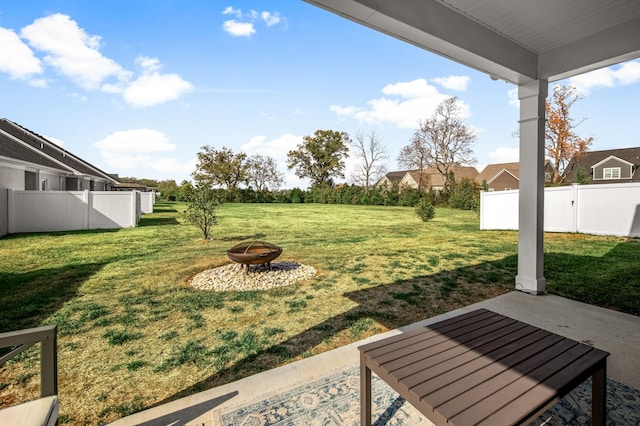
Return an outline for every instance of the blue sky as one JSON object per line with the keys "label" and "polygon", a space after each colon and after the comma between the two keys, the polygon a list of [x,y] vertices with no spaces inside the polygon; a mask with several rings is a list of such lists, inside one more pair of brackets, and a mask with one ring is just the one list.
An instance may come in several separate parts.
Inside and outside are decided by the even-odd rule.
{"label": "blue sky", "polygon": [[[400,149],[408,143],[420,120],[429,117],[437,104],[450,95],[463,100],[466,123],[476,129],[479,138],[474,148],[479,172],[488,163],[518,161],[518,142],[513,136],[519,118],[514,85],[490,80],[489,76],[344,19],[299,0],[256,1],[68,0],[0,0],[0,115],[45,136],[84,159],[110,173],[141,178],[189,180],[200,146],[228,147],[239,153],[271,155],[286,174],[286,187],[308,186],[286,169],[286,153],[318,129],[346,131],[354,138],[357,132],[374,133],[386,144],[389,155],[388,170],[397,169],[396,159]],[[591,150],[640,146],[640,61],[636,60],[560,82],[577,86],[584,98],[576,103],[572,112],[577,120],[586,119],[577,129],[580,135],[595,137]],[[348,161],[347,182],[354,161]]]}

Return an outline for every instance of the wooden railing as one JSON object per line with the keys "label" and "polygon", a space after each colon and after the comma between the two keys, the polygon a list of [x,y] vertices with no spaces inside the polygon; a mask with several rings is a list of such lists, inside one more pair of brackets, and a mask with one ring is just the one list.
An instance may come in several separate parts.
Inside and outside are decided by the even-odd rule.
{"label": "wooden railing", "polygon": [[53,325],[2,333],[0,333],[0,348],[13,348],[11,351],[0,357],[0,366],[31,347],[37,343],[41,344],[40,349],[41,357],[40,359],[41,397],[51,396],[57,394],[57,326]]}

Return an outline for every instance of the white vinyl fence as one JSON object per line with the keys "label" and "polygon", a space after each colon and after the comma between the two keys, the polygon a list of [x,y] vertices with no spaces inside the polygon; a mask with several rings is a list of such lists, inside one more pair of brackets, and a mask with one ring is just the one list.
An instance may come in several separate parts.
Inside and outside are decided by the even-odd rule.
{"label": "white vinyl fence", "polygon": [[105,191],[23,191],[7,189],[6,215],[7,233],[66,231],[70,230],[113,229],[137,226],[142,212],[142,206],[140,193],[136,191],[127,192]]}
{"label": "white vinyl fence", "polygon": [[[544,230],[548,232],[572,232],[602,235],[640,237],[640,183],[622,184],[573,185],[563,187],[545,188],[544,213]],[[480,228],[484,230],[499,229],[518,229],[518,204],[519,190],[507,191],[481,192]]]}
{"label": "white vinyl fence", "polygon": [[142,214],[146,214],[153,213],[153,210],[156,198],[155,196],[155,192],[140,192],[141,210]]}

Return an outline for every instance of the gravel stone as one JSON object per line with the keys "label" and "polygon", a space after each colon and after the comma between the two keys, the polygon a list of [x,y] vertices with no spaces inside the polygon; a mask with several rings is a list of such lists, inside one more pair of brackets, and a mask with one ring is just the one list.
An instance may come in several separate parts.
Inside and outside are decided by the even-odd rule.
{"label": "gravel stone", "polygon": [[252,265],[247,275],[245,266],[237,263],[225,265],[220,267],[203,271],[193,277],[190,283],[196,289],[218,291],[244,291],[263,290],[290,285],[302,280],[310,279],[316,275],[317,270],[313,267],[292,262],[271,262],[271,272],[266,265]]}

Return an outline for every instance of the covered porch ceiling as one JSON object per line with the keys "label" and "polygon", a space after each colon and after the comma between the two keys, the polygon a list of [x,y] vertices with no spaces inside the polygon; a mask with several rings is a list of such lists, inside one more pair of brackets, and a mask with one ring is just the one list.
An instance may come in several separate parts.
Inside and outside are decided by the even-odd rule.
{"label": "covered porch ceiling", "polygon": [[520,84],[533,80],[554,81],[640,57],[640,3],[635,0],[366,0],[303,0],[339,15],[486,73],[493,77]]}

